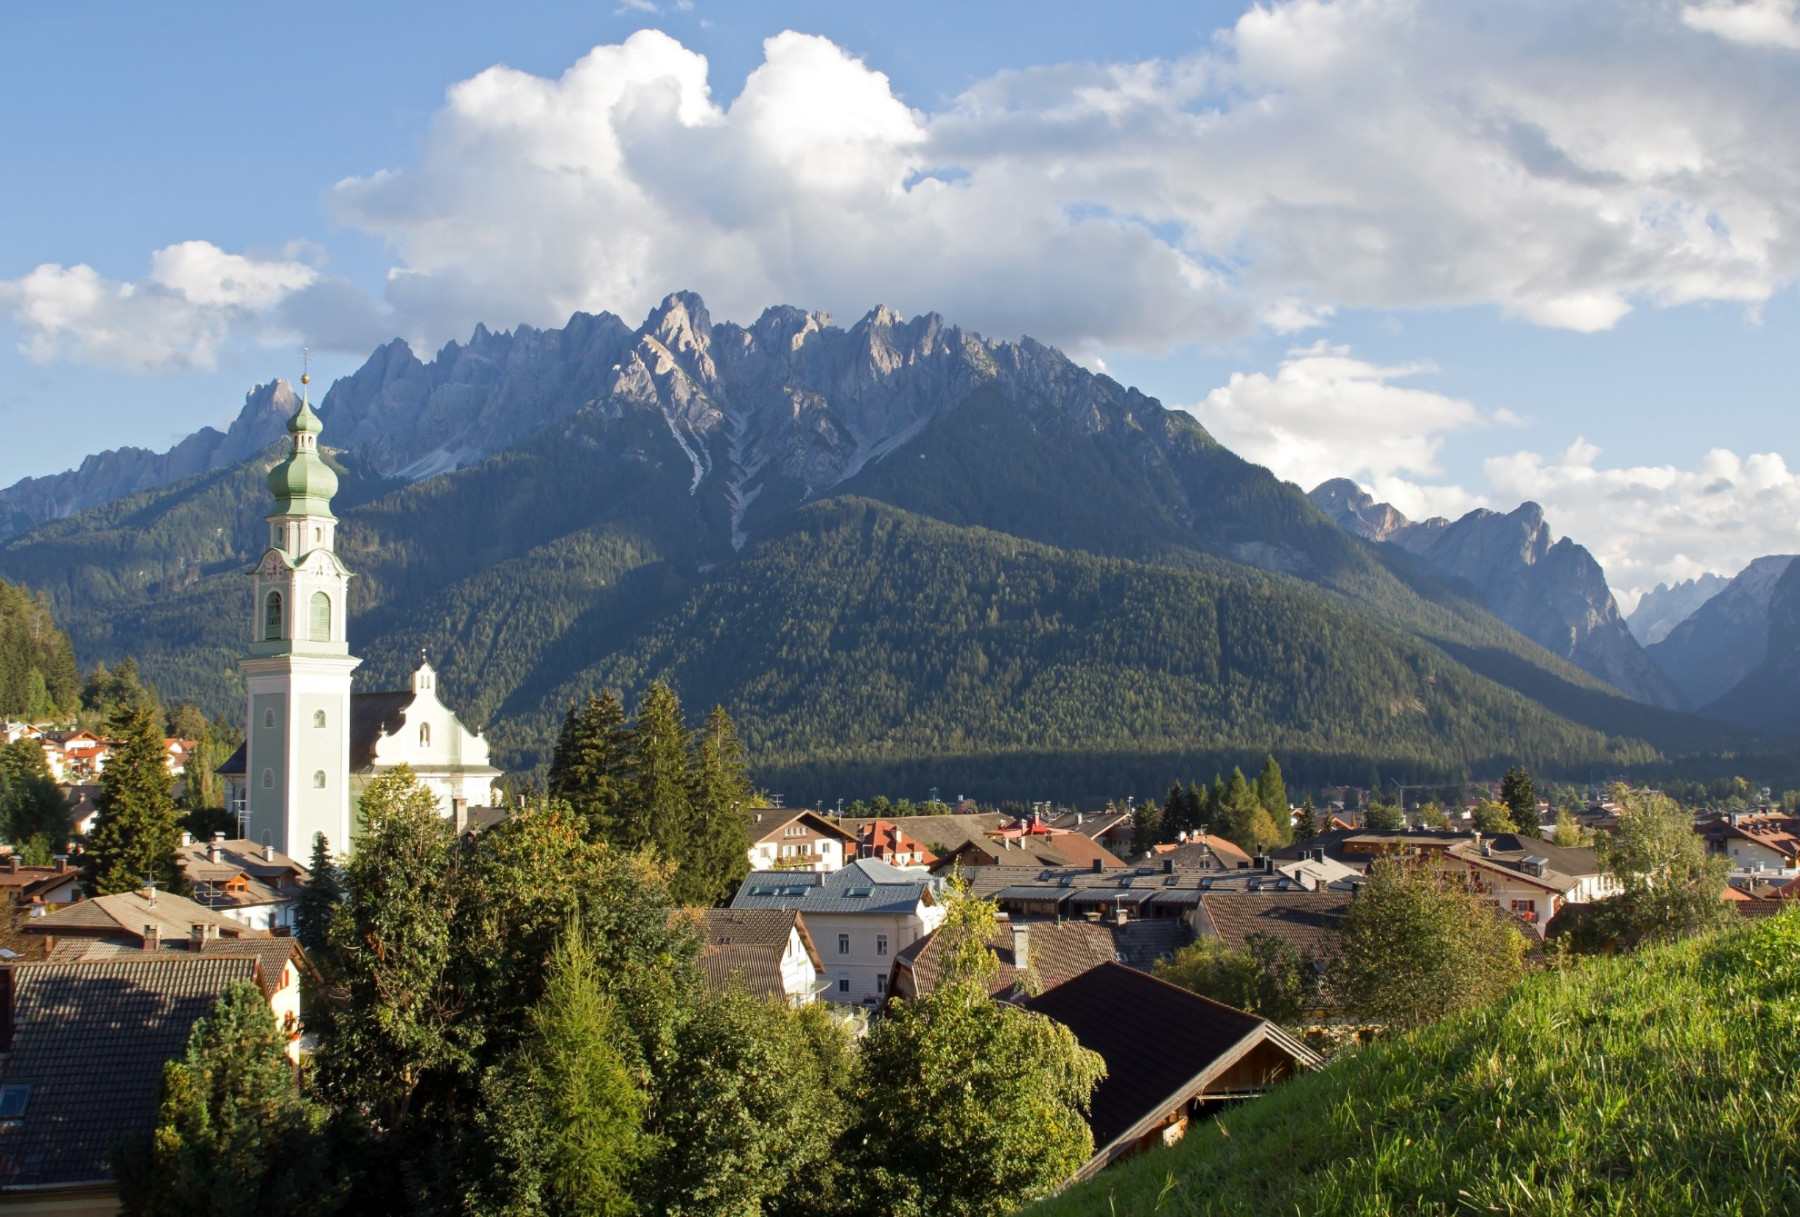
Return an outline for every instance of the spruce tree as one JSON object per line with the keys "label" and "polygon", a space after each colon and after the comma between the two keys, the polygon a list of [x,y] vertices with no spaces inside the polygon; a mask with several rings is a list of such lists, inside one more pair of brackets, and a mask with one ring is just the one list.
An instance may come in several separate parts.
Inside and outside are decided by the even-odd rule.
{"label": "spruce tree", "polygon": [[1229,829],[1227,810],[1227,787],[1222,777],[1216,773],[1214,780],[1207,791],[1205,817],[1209,831],[1222,835],[1226,834]]}
{"label": "spruce tree", "polygon": [[315,834],[311,859],[309,881],[295,903],[294,922],[294,937],[309,951],[320,951],[326,948],[332,915],[343,899],[343,890],[339,870],[332,856],[329,843],[323,834]]}
{"label": "spruce tree", "polygon": [[1159,829],[1159,837],[1164,841],[1178,839],[1180,833],[1192,827],[1187,820],[1185,795],[1179,781],[1172,783],[1162,805]]}
{"label": "spruce tree", "polygon": [[163,889],[184,895],[191,889],[179,860],[180,833],[159,714],[152,708],[142,704],[127,706],[112,723],[112,734],[120,740],[101,775],[98,811],[83,862],[91,894],[106,895],[134,890],[151,881]]}
{"label": "spruce tree", "polygon": [[690,835],[689,772],[691,741],[676,694],[660,680],[651,684],[638,708],[636,719],[628,730],[628,768],[613,841],[626,848],[652,847],[664,858],[680,864],[687,861]]}
{"label": "spruce tree", "polygon": [[1318,821],[1311,796],[1307,795],[1304,800],[1293,833],[1294,841],[1307,841],[1317,836],[1319,832]]}
{"label": "spruce tree", "polygon": [[617,696],[608,689],[598,694],[590,693],[583,705],[571,705],[563,724],[548,775],[547,793],[565,803],[587,823],[590,839],[605,839],[612,833],[628,769],[628,738],[624,710]]}
{"label": "spruce tree", "polygon": [[670,881],[672,894],[678,902],[697,905],[713,905],[729,898],[749,871],[749,842],[744,810],[753,799],[742,746],[731,719],[722,707],[715,707],[693,742],[690,788],[690,816],[691,834],[683,864]]}
{"label": "spruce tree", "polygon": [[1132,817],[1133,833],[1133,856],[1147,854],[1160,838],[1161,810],[1152,799],[1133,807]]}
{"label": "spruce tree", "polygon": [[1258,778],[1256,794],[1258,802],[1267,812],[1281,837],[1284,844],[1292,839],[1292,817],[1286,789],[1280,768],[1274,757],[1269,755]]}
{"label": "spruce tree", "polygon": [[229,1217],[295,1217],[336,1212],[346,1196],[341,1171],[335,1169],[323,1139],[326,1110],[302,1096],[286,1051],[286,1039],[257,983],[240,979],[224,990],[210,1015],[194,1024],[183,1057],[164,1066],[154,1135],[147,1155],[117,1155],[124,1210],[152,1217],[172,1217],[200,1213]]}
{"label": "spruce tree", "polygon": [[1184,816],[1189,832],[1204,831],[1209,827],[1208,810],[1208,792],[1194,782],[1190,782],[1183,794]]}
{"label": "spruce tree", "polygon": [[1515,831],[1533,839],[1541,835],[1541,825],[1538,814],[1535,785],[1529,772],[1521,767],[1510,767],[1503,778],[1500,801],[1507,806]]}

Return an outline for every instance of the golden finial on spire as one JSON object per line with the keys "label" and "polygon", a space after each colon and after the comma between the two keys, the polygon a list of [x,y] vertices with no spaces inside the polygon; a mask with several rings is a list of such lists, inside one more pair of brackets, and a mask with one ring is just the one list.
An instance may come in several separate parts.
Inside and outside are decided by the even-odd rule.
{"label": "golden finial on spire", "polygon": [[302,355],[303,373],[300,379],[303,389],[303,402],[306,401],[306,387],[310,382],[309,368],[310,360],[310,348],[302,347]]}

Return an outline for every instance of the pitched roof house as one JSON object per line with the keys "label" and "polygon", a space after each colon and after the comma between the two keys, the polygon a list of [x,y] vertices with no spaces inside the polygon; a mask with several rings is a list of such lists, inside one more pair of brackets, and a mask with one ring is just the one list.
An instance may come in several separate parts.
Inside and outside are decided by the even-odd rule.
{"label": "pitched roof house", "polygon": [[[1169,958],[1193,937],[1184,922],[1172,919],[1101,922],[1003,919],[987,944],[999,967],[988,986],[991,995],[1013,1001],[1053,988],[1101,964],[1115,961],[1148,972],[1159,959]],[[940,978],[942,938],[936,933],[902,950],[896,957],[888,989],[894,997],[910,999],[932,992]]]}
{"label": "pitched roof house", "polygon": [[76,1214],[117,1212],[107,1155],[116,1138],[148,1135],[154,1125],[158,1087],[164,1063],[181,1055],[194,1022],[207,1015],[227,986],[238,979],[262,980],[257,958],[158,951],[93,962],[19,965],[0,969],[0,1194],[12,1199],[37,1199],[45,1212]]}
{"label": "pitched roof house", "polygon": [[791,909],[688,909],[677,912],[692,921],[703,943],[699,964],[711,987],[718,991],[740,983],[758,997],[779,999],[793,1006],[809,1005],[828,984],[823,961],[801,914]]}
{"label": "pitched roof house", "polygon": [[906,834],[891,821],[878,819],[862,825],[857,834],[856,856],[860,858],[872,858],[900,868],[931,867],[938,861],[938,857],[920,842]]}
{"label": "pitched roof house", "polygon": [[70,865],[67,857],[58,857],[52,866],[25,866],[17,853],[0,860],[0,890],[10,894],[10,903],[15,907],[57,905],[73,900],[78,893],[82,876],[78,869]]}
{"label": "pitched roof house", "polygon": [[827,872],[839,869],[856,854],[856,836],[825,817],[805,809],[757,808],[748,810],[749,859],[752,870],[808,870]]}
{"label": "pitched roof house", "polygon": [[1109,1164],[1142,1149],[1178,1140],[1192,1120],[1206,1117],[1223,1103],[1258,1096],[1280,1081],[1323,1064],[1319,1056],[1271,1022],[1218,1003],[1117,963],[1103,963],[1025,1002],[1026,1007],[1068,1027],[1083,1046],[1101,1055],[1108,1072],[1094,1093],[1088,1119],[1095,1146],[1094,1156],[1077,1172],[1076,1179],[1089,1177]]}
{"label": "pitched roof house", "polygon": [[1621,890],[1621,885],[1601,868],[1594,849],[1560,847],[1540,838],[1522,838],[1514,834],[1500,834],[1485,840],[1478,835],[1454,845],[1439,855],[1446,870],[1465,872],[1471,888],[1487,896],[1492,903],[1529,925],[1542,938],[1550,921],[1563,907],[1600,900]]}
{"label": "pitched roof house", "polygon": [[894,954],[935,929],[942,922],[941,879],[915,870],[903,870],[874,859],[858,859],[834,872],[760,871],[748,875],[730,904],[733,910],[789,910],[801,913],[823,957],[831,983],[824,996],[841,1004],[876,1005],[883,999]]}
{"label": "pitched roof house", "polygon": [[1230,949],[1243,951],[1251,934],[1262,934],[1276,939],[1301,952],[1322,960],[1335,955],[1335,933],[1350,905],[1351,893],[1334,891],[1278,890],[1255,892],[1208,892],[1201,895],[1194,922],[1198,936],[1214,938]]}
{"label": "pitched roof house", "polygon": [[267,845],[260,845],[244,839],[228,840],[219,832],[208,843],[184,842],[177,856],[194,890],[193,900],[255,929],[292,928],[294,904],[311,876],[305,865]]}

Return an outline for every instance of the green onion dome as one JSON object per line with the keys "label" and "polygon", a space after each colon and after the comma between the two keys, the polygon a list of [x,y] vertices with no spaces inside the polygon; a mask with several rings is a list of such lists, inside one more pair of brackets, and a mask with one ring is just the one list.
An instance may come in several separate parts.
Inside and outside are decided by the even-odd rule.
{"label": "green onion dome", "polygon": [[275,466],[268,475],[268,484],[277,501],[277,514],[329,514],[329,502],[338,489],[338,478],[317,452],[316,438],[322,430],[322,422],[304,401],[285,426],[293,439],[294,447],[288,458]]}

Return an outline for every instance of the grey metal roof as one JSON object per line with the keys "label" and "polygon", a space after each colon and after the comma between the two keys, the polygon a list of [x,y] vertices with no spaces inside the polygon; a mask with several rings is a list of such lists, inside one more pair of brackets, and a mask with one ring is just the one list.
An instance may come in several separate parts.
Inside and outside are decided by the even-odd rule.
{"label": "grey metal roof", "polygon": [[749,874],[730,903],[732,909],[794,909],[806,914],[829,913],[904,913],[913,911],[928,892],[935,894],[941,887],[941,880],[920,872],[903,870],[874,859],[859,859],[834,872],[759,871]]}

